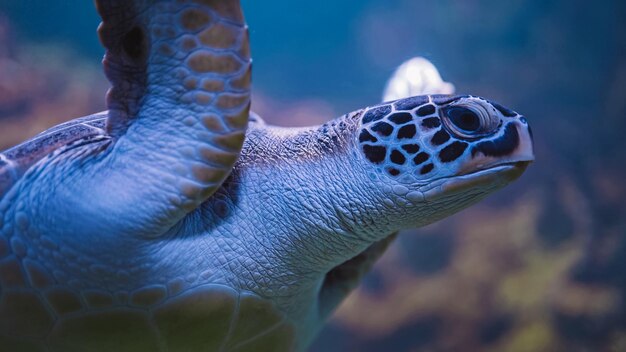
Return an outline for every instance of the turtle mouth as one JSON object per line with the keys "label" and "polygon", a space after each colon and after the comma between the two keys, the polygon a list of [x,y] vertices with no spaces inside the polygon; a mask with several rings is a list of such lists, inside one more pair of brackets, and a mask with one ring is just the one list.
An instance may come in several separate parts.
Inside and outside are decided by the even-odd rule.
{"label": "turtle mouth", "polygon": [[462,174],[456,177],[480,176],[484,174],[504,172],[513,177],[512,181],[518,178],[527,168],[534,160],[521,160],[519,161],[515,161],[500,163],[493,165],[489,165],[482,167],[475,171],[467,173]]}
{"label": "turtle mouth", "polygon": [[437,184],[424,193],[425,200],[434,200],[439,197],[447,195],[461,193],[466,191],[479,190],[488,192],[504,186],[520,177],[533,160],[520,160],[518,161],[513,161],[486,166],[472,172],[459,175],[438,180]]}

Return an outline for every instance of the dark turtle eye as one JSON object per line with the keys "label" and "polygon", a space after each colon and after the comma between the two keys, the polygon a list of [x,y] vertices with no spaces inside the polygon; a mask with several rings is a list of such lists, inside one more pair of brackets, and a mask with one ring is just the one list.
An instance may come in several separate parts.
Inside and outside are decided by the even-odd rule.
{"label": "dark turtle eye", "polygon": [[479,130],[481,126],[480,119],[478,115],[473,111],[467,108],[463,107],[451,107],[447,112],[449,118],[452,123],[457,127],[462,130],[469,132],[475,132]]}
{"label": "dark turtle eye", "polygon": [[441,109],[443,115],[442,119],[449,132],[461,138],[470,139],[480,138],[495,132],[499,124],[499,118],[489,112],[486,107],[476,102],[466,102],[461,104],[453,104]]}

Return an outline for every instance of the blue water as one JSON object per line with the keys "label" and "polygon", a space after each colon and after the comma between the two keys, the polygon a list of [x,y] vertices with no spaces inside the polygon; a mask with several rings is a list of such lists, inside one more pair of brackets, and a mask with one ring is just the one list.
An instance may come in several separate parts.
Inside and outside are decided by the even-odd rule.
{"label": "blue water", "polygon": [[[597,103],[611,66],[615,64],[617,28],[623,6],[616,0],[599,2],[603,6],[589,6],[582,0],[539,0],[504,2],[489,0],[475,0],[468,2],[445,0],[440,1],[328,0],[298,2],[283,0],[267,2],[244,0],[243,5],[251,29],[256,88],[272,96],[287,99],[306,97],[319,97],[330,101],[343,111],[375,102],[389,73],[406,58],[416,55],[427,56],[464,91],[488,95],[501,100],[510,95],[519,96],[522,90],[516,82],[519,72],[513,72],[515,65],[522,65],[542,83],[534,85],[532,99],[550,95],[555,89],[566,90],[561,93],[567,98],[592,100]],[[45,0],[0,0],[0,9],[19,25],[18,35],[32,39],[67,43],[94,60],[101,58],[102,50],[94,35],[99,20],[91,1],[71,0],[52,2]]]}

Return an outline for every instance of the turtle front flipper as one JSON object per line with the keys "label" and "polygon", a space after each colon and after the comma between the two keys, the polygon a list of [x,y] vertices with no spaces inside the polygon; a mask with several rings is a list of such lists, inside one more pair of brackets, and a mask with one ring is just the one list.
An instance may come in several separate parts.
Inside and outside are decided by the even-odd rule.
{"label": "turtle front flipper", "polygon": [[205,200],[217,189],[229,174],[240,153],[247,127],[250,102],[250,60],[247,27],[244,22],[239,0],[97,0],[96,4],[103,21],[99,28],[99,35],[107,51],[103,62],[106,75],[113,85],[106,98],[109,112],[106,129],[113,142],[112,161],[107,161],[114,172],[123,174],[121,179],[142,179],[142,187],[124,190],[136,193],[126,199],[150,199],[159,209],[148,217],[163,225],[172,225]]}
{"label": "turtle front flipper", "polygon": [[397,238],[398,232],[396,232],[374,243],[358,255],[330,270],[325,276],[323,284],[320,290],[319,303],[319,312],[321,320],[325,320],[350,292],[358,286],[361,280],[370,270],[375,263],[385,252],[391,243]]}

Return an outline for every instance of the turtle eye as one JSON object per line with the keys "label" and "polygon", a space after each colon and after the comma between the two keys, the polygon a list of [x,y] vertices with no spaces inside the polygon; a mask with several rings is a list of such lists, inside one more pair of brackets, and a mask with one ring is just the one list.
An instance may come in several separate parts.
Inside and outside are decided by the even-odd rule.
{"label": "turtle eye", "polygon": [[472,106],[460,105],[451,105],[442,109],[443,115],[443,120],[446,126],[452,133],[461,138],[472,139],[482,137],[493,133],[498,127],[499,119],[493,115],[488,113],[488,110],[479,104],[472,104]]}
{"label": "turtle eye", "polygon": [[453,124],[460,129],[464,131],[471,132],[477,132],[480,128],[480,117],[473,111],[467,108],[463,107],[452,107],[447,111],[448,117]]}

